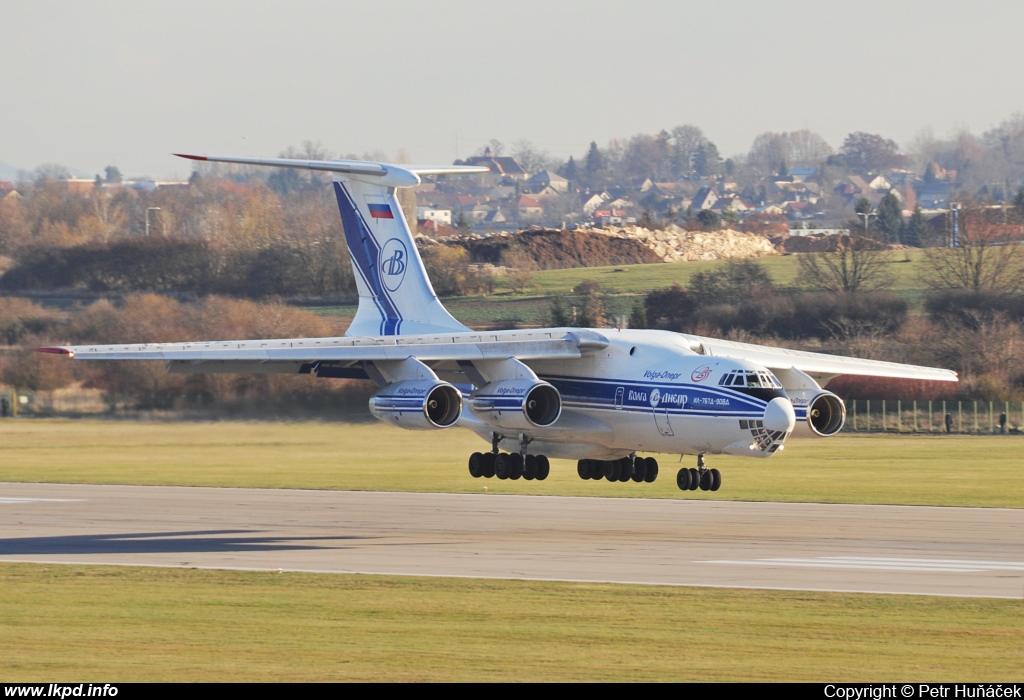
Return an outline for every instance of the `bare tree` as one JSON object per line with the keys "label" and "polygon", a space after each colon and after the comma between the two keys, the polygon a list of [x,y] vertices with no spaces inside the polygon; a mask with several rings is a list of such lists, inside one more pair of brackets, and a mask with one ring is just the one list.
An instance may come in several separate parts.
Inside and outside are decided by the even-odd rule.
{"label": "bare tree", "polygon": [[1024,250],[1021,243],[1020,226],[1009,226],[994,222],[989,211],[974,204],[962,209],[959,218],[959,233],[956,247],[927,249],[921,276],[922,282],[933,290],[962,290],[992,293],[998,295],[1011,295],[1024,291]]}
{"label": "bare tree", "polygon": [[864,237],[843,235],[836,238],[836,249],[830,252],[802,254],[799,258],[798,280],[805,287],[843,293],[852,293],[881,290],[892,286],[893,276],[887,267],[888,259],[884,247],[874,240]]}

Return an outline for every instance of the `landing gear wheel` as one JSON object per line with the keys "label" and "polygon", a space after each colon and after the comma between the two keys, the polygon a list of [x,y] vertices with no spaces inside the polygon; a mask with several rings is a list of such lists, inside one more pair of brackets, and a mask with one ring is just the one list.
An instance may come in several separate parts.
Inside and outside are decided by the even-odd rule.
{"label": "landing gear wheel", "polygon": [[468,467],[470,473],[473,478],[478,478],[482,476],[483,456],[480,452],[473,452],[469,459]]}
{"label": "landing gear wheel", "polygon": [[685,491],[690,489],[690,470],[687,468],[682,468],[678,471],[676,480],[677,482],[677,486],[680,490]]}
{"label": "landing gear wheel", "polygon": [[619,463],[615,460],[603,461],[603,476],[610,482],[618,481],[620,473]]}
{"label": "landing gear wheel", "polygon": [[495,459],[495,471],[498,479],[505,480],[511,476],[512,472],[512,466],[509,459],[510,455],[503,453],[499,453]]}
{"label": "landing gear wheel", "polygon": [[482,456],[482,466],[481,470],[483,478],[491,478],[495,476],[495,466],[496,456],[492,453],[484,453]]}
{"label": "landing gear wheel", "polygon": [[633,459],[632,472],[632,480],[637,483],[644,482],[647,474],[647,464],[645,458],[637,458]]}
{"label": "landing gear wheel", "polygon": [[538,471],[537,458],[535,455],[527,455],[525,458],[523,472],[523,477],[527,480],[535,480]]}
{"label": "landing gear wheel", "polygon": [[659,466],[657,460],[651,457],[645,459],[646,465],[646,473],[644,479],[645,483],[653,483],[657,478],[659,470]]}
{"label": "landing gear wheel", "polygon": [[632,459],[628,457],[625,457],[617,460],[619,471],[619,476],[618,481],[623,483],[627,482],[631,479],[633,470]]}
{"label": "landing gear wheel", "polygon": [[690,480],[688,489],[692,491],[697,489],[699,487],[700,479],[700,474],[696,468],[689,468],[688,470],[690,474]]}
{"label": "landing gear wheel", "polygon": [[591,480],[602,480],[604,477],[604,463],[598,460],[586,460],[592,465]]}
{"label": "landing gear wheel", "polygon": [[592,473],[593,469],[590,460],[582,459],[578,460],[577,471],[579,477],[584,480],[590,480],[592,477]]}
{"label": "landing gear wheel", "polygon": [[542,481],[546,479],[550,472],[550,464],[548,458],[544,455],[537,455],[537,470],[536,479]]}
{"label": "landing gear wheel", "polygon": [[712,478],[710,490],[714,492],[718,490],[721,486],[722,482],[722,477],[720,471],[716,469],[711,469],[710,474]]}
{"label": "landing gear wheel", "polygon": [[710,471],[706,471],[700,474],[699,482],[699,486],[700,490],[705,491],[710,490],[712,483],[712,477]]}
{"label": "landing gear wheel", "polygon": [[509,460],[511,464],[511,471],[510,478],[513,480],[517,480],[523,476],[524,461],[522,455],[518,453],[511,453],[509,456]]}

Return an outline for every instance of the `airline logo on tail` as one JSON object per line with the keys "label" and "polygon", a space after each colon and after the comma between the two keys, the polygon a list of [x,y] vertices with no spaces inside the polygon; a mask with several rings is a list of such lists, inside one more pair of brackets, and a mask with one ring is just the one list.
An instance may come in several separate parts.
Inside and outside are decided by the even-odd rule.
{"label": "airline logo on tail", "polygon": [[391,292],[397,291],[404,279],[408,263],[408,251],[402,241],[396,238],[392,238],[385,243],[381,256],[381,276],[384,286]]}

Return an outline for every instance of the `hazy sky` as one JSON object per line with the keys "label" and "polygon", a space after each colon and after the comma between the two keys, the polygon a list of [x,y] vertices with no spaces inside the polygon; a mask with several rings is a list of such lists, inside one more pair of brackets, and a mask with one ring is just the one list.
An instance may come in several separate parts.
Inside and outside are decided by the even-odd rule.
{"label": "hazy sky", "polygon": [[508,145],[526,138],[557,156],[582,155],[589,144],[689,123],[701,127],[726,156],[747,150],[760,132],[814,129],[837,148],[850,131],[877,132],[904,144],[926,127],[942,137],[961,125],[980,133],[1024,108],[1024,2],[882,0],[791,2],[600,0],[290,2],[62,2],[1,0],[0,11],[0,161],[26,169],[53,162],[95,173],[114,163],[128,176],[188,176],[190,165],[168,155],[174,151],[270,157],[309,138],[338,153],[406,150],[413,161],[447,163],[495,137]]}

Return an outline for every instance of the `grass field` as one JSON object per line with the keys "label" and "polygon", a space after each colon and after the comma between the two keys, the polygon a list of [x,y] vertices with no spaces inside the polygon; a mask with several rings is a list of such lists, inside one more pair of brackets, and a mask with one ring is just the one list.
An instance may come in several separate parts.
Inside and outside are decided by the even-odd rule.
{"label": "grass field", "polygon": [[[484,297],[464,297],[444,299],[444,305],[459,319],[468,324],[491,323],[504,320],[517,320],[528,323],[547,324],[551,296],[570,293],[574,287],[586,279],[599,282],[610,315],[628,314],[636,297],[652,290],[666,288],[677,282],[685,287],[697,271],[712,271],[726,265],[728,261],[703,261],[698,262],[662,263],[536,271],[530,288],[524,294],[513,294],[499,277],[494,295]],[[892,290],[912,303],[912,314],[925,290],[919,279],[924,253],[920,250],[887,252],[895,283]],[[800,255],[762,257],[755,260],[769,272],[776,284],[783,288],[795,288]],[[353,306],[311,307],[311,311],[326,315],[353,316],[357,307]]]}
{"label": "grass field", "polygon": [[[430,432],[406,431],[379,423],[351,424],[324,422],[157,422],[21,419],[0,422],[0,481],[145,484],[471,493],[487,488],[489,493],[578,495],[766,501],[873,503],[1002,507],[1024,507],[1024,463],[1019,456],[1024,440],[1016,436],[899,436],[843,435],[825,440],[791,440],[782,453],[766,460],[711,455],[708,462],[723,472],[724,484],[720,492],[680,492],[673,483],[679,457],[657,454],[662,472],[654,484],[587,482],[578,479],[574,462],[554,460],[551,476],[544,483],[471,478],[465,465],[470,452],[486,449],[487,444],[464,429]],[[693,467],[694,457],[686,457],[684,464]]]}
{"label": "grass field", "polygon": [[4,604],[0,609],[0,681],[590,681],[1019,681],[1024,661],[1024,602],[1006,601],[532,582],[228,572],[107,567],[65,567],[15,564],[0,566]]}
{"label": "grass field", "polygon": [[[688,681],[1003,681],[1018,680],[1024,661],[1024,601],[479,580],[14,564],[0,564],[0,682],[25,681],[497,681]],[[465,492],[511,493],[1022,507],[1024,495],[1019,437],[845,435],[828,440],[791,442],[785,453],[765,461],[718,457],[711,462],[724,471],[725,484],[719,493],[679,492],[674,485],[675,460],[661,455],[662,475],[654,485],[581,482],[570,462],[556,462],[547,482],[476,480],[467,475],[464,457],[485,444],[464,430],[416,434],[375,423],[213,423],[19,419],[0,422],[0,481],[159,484]]]}

